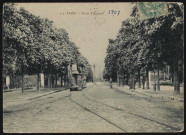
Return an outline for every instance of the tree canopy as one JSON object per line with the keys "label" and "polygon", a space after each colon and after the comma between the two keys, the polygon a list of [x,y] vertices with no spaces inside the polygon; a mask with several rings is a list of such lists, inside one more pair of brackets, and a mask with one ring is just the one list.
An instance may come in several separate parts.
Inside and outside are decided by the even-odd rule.
{"label": "tree canopy", "polygon": [[38,16],[32,14],[23,8],[17,9],[15,4],[9,3],[5,3],[3,9],[3,69],[3,73],[8,74],[13,74],[13,72],[19,74],[23,71],[24,68],[24,73],[31,74],[44,72],[49,73],[50,69],[54,73],[58,73],[63,75],[66,74],[66,69],[69,64],[76,62],[84,66],[86,75],[90,72],[91,69],[87,59],[80,53],[77,46],[69,39],[68,32],[64,29],[59,29],[55,27],[52,21],[46,18],[42,18]]}
{"label": "tree canopy", "polygon": [[[172,65],[174,68],[177,63],[178,59],[183,61],[183,4],[180,5],[176,3],[168,3],[168,14],[152,18],[141,20],[140,18],[140,14],[139,10],[135,4],[131,13],[131,17],[123,21],[120,29],[118,34],[114,40],[110,40],[107,49],[107,55],[105,59],[105,70],[108,76],[115,78],[117,71],[126,74],[134,73],[138,71],[145,70],[152,70],[153,67],[161,69],[166,65]],[[154,67],[151,65],[155,65]]]}

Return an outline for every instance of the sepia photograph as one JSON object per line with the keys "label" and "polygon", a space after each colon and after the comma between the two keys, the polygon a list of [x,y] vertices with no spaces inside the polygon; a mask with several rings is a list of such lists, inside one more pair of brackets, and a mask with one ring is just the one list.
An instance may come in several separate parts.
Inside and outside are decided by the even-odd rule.
{"label": "sepia photograph", "polygon": [[36,2],[15,2],[3,3],[2,18],[2,95],[3,109],[2,113],[3,119],[3,133],[179,133],[184,131],[184,19],[184,4],[180,2],[139,2],[134,2]]}

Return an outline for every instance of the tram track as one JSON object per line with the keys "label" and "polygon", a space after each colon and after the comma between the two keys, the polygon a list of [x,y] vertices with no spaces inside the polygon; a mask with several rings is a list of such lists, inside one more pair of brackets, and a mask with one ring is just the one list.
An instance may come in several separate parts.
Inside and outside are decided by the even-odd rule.
{"label": "tram track", "polygon": [[34,101],[34,105],[32,102],[29,102],[23,105],[18,105],[15,107],[10,107],[4,110],[3,111],[4,114],[15,113],[29,110],[33,108],[38,108],[40,109],[39,113],[43,111],[44,110],[48,109],[50,107],[47,107],[42,110],[41,111],[40,106],[42,106],[46,104],[46,102],[44,101],[48,100],[48,103],[52,104],[53,103],[58,101],[69,97],[69,95],[67,95],[56,99],[50,98],[52,97],[45,98],[39,101],[43,101],[41,102],[35,102],[39,99],[37,98],[36,100],[36,98],[32,101]]}
{"label": "tram track", "polygon": [[[149,117],[142,116],[133,112],[128,111],[127,109],[121,108],[116,107],[102,102],[92,98],[87,95],[86,94],[83,89],[83,91],[79,91],[76,93],[82,98],[80,101],[76,100],[75,98],[79,98],[77,94],[76,96],[75,94],[73,99],[73,94],[73,92],[68,93],[68,95],[61,97],[57,96],[57,99],[53,98],[52,94],[50,97],[44,98],[43,97],[42,102],[36,102],[38,99],[33,100],[35,104],[27,103],[26,106],[19,107],[12,110],[9,110],[10,112],[2,112],[6,114],[12,112],[15,113],[26,110],[31,109],[37,109],[37,112],[32,111],[34,112],[33,113],[32,117],[36,117],[39,114],[49,109],[52,105],[54,103],[58,101],[66,98],[67,100],[69,99],[70,101],[86,111],[93,114],[97,117],[98,117],[108,123],[120,130],[124,132],[131,132],[123,125],[122,127],[119,122],[118,124],[119,121],[116,120],[111,117],[105,113],[95,111],[90,107],[88,106],[86,106],[91,104],[92,101],[93,105],[98,106],[98,108],[104,108],[105,106],[112,109],[107,109],[110,110],[115,110],[110,112],[118,111],[115,113],[119,112],[123,112],[132,116],[138,117],[147,121],[149,121],[168,128],[174,130],[178,131],[182,130],[178,127],[176,127],[166,124],[168,123],[163,123],[153,119],[147,118]],[[46,102],[46,99],[49,104],[48,105],[44,105]],[[123,106],[127,108],[129,106]],[[122,113],[119,113],[119,117],[121,114]],[[84,101],[82,99],[84,99],[85,99]],[[85,103],[88,102],[87,104]],[[87,90],[86,88],[85,90]],[[116,92],[115,90],[114,92]],[[87,98],[87,102],[86,100]],[[82,102],[84,103],[81,103]],[[96,104],[97,103],[99,104]],[[40,107],[41,106],[43,107]],[[123,128],[124,127],[126,128]]]}
{"label": "tram track", "polygon": [[[127,132],[127,130],[117,125],[111,121],[106,118],[105,118],[97,113],[86,107],[79,103],[73,99],[72,99],[71,95],[73,94],[70,94],[69,99],[74,103],[82,108],[90,113],[91,113],[100,118],[112,125],[121,130],[122,131]],[[81,90],[81,92],[82,92],[82,91]]]}
{"label": "tram track", "polygon": [[[40,110],[38,112],[33,115],[33,117],[37,116],[39,113],[44,112],[44,111],[49,109],[52,105],[54,103],[60,100],[62,100],[69,97],[71,95],[66,95],[68,96],[65,96],[61,98],[47,102],[50,104],[45,107],[41,109],[40,107],[36,107]],[[40,104],[43,105],[45,104]],[[50,97],[49,96],[49,98],[50,98]]]}
{"label": "tram track", "polygon": [[124,110],[125,109],[115,107],[104,103],[96,100],[88,97],[86,94],[81,91],[82,95],[89,100],[90,100],[97,103],[104,105],[117,111],[121,111],[134,116],[137,117],[141,118],[154,123],[164,126],[168,128],[171,128],[173,130],[179,131],[182,129],[174,127],[161,122],[157,121],[153,119],[148,118],[134,113]]}

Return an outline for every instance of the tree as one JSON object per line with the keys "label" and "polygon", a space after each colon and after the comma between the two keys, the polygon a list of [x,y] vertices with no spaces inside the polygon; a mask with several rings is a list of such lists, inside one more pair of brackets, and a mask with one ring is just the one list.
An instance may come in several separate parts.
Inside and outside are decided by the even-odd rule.
{"label": "tree", "polygon": [[105,67],[108,72],[107,72],[110,77],[111,77],[113,81],[115,81],[117,77],[117,72],[118,68],[117,64],[117,60],[119,56],[119,48],[117,48],[117,41],[115,41],[111,39],[109,39],[109,44],[107,50],[107,55],[105,59]]}
{"label": "tree", "polygon": [[[134,7],[131,14],[131,18],[124,20],[117,36],[116,39],[109,43],[107,50],[107,55],[105,59],[106,74],[114,76],[117,70],[126,74],[134,74],[138,71],[138,78],[140,81],[140,71],[145,69],[146,73],[147,88],[149,88],[148,75],[148,71],[156,68],[158,71],[164,68],[165,65],[170,65],[174,70],[174,88],[177,94],[179,91],[179,81],[178,62],[176,61],[183,61],[183,5],[179,5],[176,3],[168,3],[168,10],[169,14],[147,19],[140,20],[140,14],[138,9],[136,5]],[[158,89],[159,87],[159,76],[158,78]],[[121,51],[117,51],[118,48]],[[180,63],[184,62],[179,62]]]}
{"label": "tree", "polygon": [[174,89],[176,93],[179,93],[179,85],[178,62],[179,60],[183,61],[183,14],[182,5],[178,5],[177,3],[168,3],[168,12],[169,14],[162,16],[146,20],[147,22],[148,20],[148,25],[147,25],[149,29],[150,30],[146,31],[145,35],[149,35],[151,41],[150,48],[151,54],[153,54],[153,59],[155,63],[157,63],[158,70],[163,68],[166,64],[171,65],[171,66],[174,70]]}
{"label": "tree", "polygon": [[109,74],[106,68],[104,68],[103,71],[103,78],[107,80],[109,80]]}
{"label": "tree", "polygon": [[[15,4],[13,4],[5,3],[3,9],[4,7],[3,18],[3,63],[6,64],[10,65],[13,62],[18,67],[17,70],[19,73],[22,73],[22,79],[23,81],[24,68],[28,66],[27,63],[26,57],[27,53],[27,49],[33,44],[33,39],[32,41],[33,34],[29,27],[28,28],[29,24],[19,12],[15,7]],[[24,82],[22,82],[22,93],[24,89]]]}
{"label": "tree", "polygon": [[[90,66],[86,58],[82,56],[80,52],[78,51],[78,47],[73,42],[69,40],[68,33],[63,29],[58,29],[54,27],[53,22],[46,18],[41,18],[30,13],[26,10],[24,8],[16,9],[15,4],[8,4],[4,4],[3,21],[3,73],[9,74],[13,74],[13,70],[15,69],[17,73],[22,74],[22,79],[24,82],[23,78],[24,73],[31,74],[38,74],[37,84],[37,88],[39,91],[39,73],[43,72],[49,74],[49,80],[50,88],[52,88],[51,81],[51,74],[55,74],[56,78],[57,83],[57,76],[67,75],[67,66],[73,62],[77,62],[85,67],[85,74],[88,75],[91,70]],[[22,92],[24,89],[24,85],[22,85]]]}

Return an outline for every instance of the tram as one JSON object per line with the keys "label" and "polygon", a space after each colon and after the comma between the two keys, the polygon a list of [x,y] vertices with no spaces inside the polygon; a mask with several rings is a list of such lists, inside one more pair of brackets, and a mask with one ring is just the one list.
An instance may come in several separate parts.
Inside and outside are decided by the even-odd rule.
{"label": "tram", "polygon": [[86,76],[84,74],[84,66],[80,65],[79,65],[76,63],[72,64],[69,66],[69,83],[70,89],[71,91],[75,90],[79,91],[77,90],[81,90],[85,88],[86,88]]}

